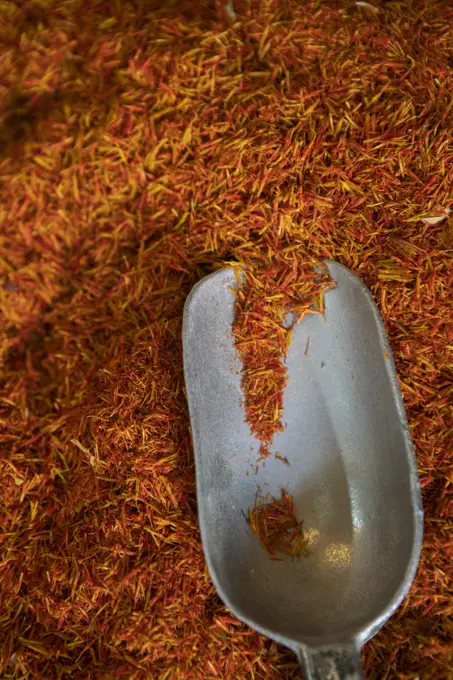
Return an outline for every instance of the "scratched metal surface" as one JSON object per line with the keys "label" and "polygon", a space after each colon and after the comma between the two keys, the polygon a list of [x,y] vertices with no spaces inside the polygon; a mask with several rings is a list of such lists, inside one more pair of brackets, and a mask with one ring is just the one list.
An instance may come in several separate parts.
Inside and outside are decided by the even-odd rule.
{"label": "scratched metal surface", "polygon": [[[195,286],[186,303],[183,328],[184,364],[196,465],[199,515],[204,551],[211,575],[223,601],[239,619],[297,651],[305,645],[312,649],[352,641],[356,646],[373,636],[400,603],[412,581],[418,560],[422,534],[422,509],[417,471],[392,356],[379,314],[368,290],[357,276],[337,263],[329,262],[329,270],[338,285],[325,296],[326,316],[309,315],[295,328],[287,360],[289,379],[284,396],[284,431],[274,438],[273,451],[289,458],[289,467],[272,457],[254,474],[258,445],[245,422],[240,381],[241,362],[235,350],[231,332],[234,310],[234,273],[228,269],[213,274]],[[284,487],[295,497],[298,518],[303,520],[310,542],[311,557],[272,562],[248,527],[243,515],[254,500],[257,485],[278,496]]]}

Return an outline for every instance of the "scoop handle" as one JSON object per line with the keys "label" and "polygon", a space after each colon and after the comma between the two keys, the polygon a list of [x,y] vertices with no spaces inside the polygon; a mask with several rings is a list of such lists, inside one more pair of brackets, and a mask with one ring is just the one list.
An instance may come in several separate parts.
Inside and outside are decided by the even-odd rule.
{"label": "scoop handle", "polygon": [[302,647],[298,650],[298,656],[303,678],[305,680],[363,680],[360,658],[360,648],[354,644],[347,644],[333,647],[312,650]]}

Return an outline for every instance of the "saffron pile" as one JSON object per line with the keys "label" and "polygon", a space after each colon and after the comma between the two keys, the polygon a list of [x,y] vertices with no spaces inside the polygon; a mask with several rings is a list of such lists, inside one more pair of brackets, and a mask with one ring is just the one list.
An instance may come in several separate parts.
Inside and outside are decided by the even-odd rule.
{"label": "saffron pile", "polygon": [[302,523],[297,520],[293,496],[282,488],[280,499],[272,497],[260,498],[258,491],[254,505],[248,511],[248,523],[251,529],[260,541],[263,548],[271,555],[272,559],[280,559],[278,553],[296,558],[308,553],[307,549],[308,541],[303,534]]}
{"label": "saffron pile", "polygon": [[425,537],[419,571],[405,603],[363,651],[367,680],[445,680],[453,675],[452,617],[452,562],[453,449],[451,292],[453,285],[453,140],[452,75],[453,11],[450,0],[370,1],[376,10],[350,0],[234,0],[235,20],[223,22],[211,0],[1,0],[0,7],[0,670],[1,678],[169,680],[278,680],[301,677],[293,654],[240,623],[223,607],[207,574],[197,523],[195,476],[181,358],[181,317],[186,296],[197,280],[231,261],[258,271],[297,259],[297,264],[336,259],[360,275],[379,304],[395,359],[418,461],[425,511]]}
{"label": "saffron pile", "polygon": [[260,442],[259,459],[270,456],[269,448],[275,433],[283,430],[282,418],[284,389],[287,382],[287,373],[284,361],[291,341],[293,327],[308,313],[323,313],[323,293],[333,285],[329,277],[326,266],[285,243],[286,239],[276,231],[267,238],[268,253],[275,253],[245,269],[236,289],[235,317],[233,327],[235,345],[243,361],[242,378],[246,418],[252,432]]}

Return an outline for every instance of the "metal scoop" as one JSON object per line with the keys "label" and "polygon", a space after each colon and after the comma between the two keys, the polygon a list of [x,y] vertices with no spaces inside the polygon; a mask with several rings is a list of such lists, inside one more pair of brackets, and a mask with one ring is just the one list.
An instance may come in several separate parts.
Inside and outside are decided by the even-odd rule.
{"label": "metal scoop", "polygon": [[[196,463],[199,520],[206,561],[219,595],[235,616],[261,633],[294,650],[299,659],[303,676],[309,680],[352,680],[360,677],[360,647],[380,629],[404,598],[414,577],[421,547],[423,515],[417,469],[393,360],[379,312],[367,288],[357,276],[336,262],[326,264],[337,286],[325,294],[325,316],[309,315],[295,328],[287,359],[289,380],[284,395],[284,431],[274,436],[273,451],[288,458],[289,466],[272,456],[256,468],[259,445],[245,421],[241,385],[241,363],[232,339],[235,277],[231,269],[222,270],[202,280],[193,289],[185,305],[183,334],[184,366]],[[244,517],[254,500],[258,484],[264,492],[279,497],[282,487],[294,496],[298,520],[302,520],[311,555],[295,560],[272,561],[251,531]]]}

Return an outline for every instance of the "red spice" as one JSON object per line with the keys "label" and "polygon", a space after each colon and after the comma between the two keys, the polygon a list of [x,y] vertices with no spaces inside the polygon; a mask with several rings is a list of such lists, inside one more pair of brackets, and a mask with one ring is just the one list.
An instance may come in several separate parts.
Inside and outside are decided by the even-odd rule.
{"label": "red spice", "polygon": [[307,550],[308,541],[304,536],[302,526],[303,522],[297,520],[293,498],[286,490],[282,489],[280,500],[268,495],[261,499],[259,490],[255,498],[254,506],[248,510],[248,524],[253,532],[259,539],[263,548],[274,558],[278,558],[278,552],[298,559],[302,554],[306,556],[309,554]]}
{"label": "red spice", "polygon": [[[275,433],[283,430],[282,418],[284,389],[287,382],[285,359],[291,341],[293,328],[307,313],[323,313],[323,293],[334,285],[324,264],[300,251],[280,243],[277,255],[255,259],[254,264],[245,268],[242,278],[238,275],[233,333],[236,347],[243,360],[242,383],[245,400],[246,419],[252,432],[260,442],[259,459],[267,457]],[[267,240],[270,252],[274,253],[277,244],[271,235]]]}
{"label": "red spice", "polygon": [[453,11],[449,1],[416,0],[412,3],[371,0],[383,10],[376,15],[345,0],[234,2],[237,19],[231,28],[217,22],[209,2],[11,1],[1,4],[0,35],[0,600],[0,677],[140,680],[144,678],[289,680],[300,675],[292,653],[236,621],[223,607],[206,572],[197,524],[194,471],[183,382],[180,334],[183,303],[194,282],[229,260],[271,265],[282,251],[338,260],[358,273],[373,292],[388,330],[418,458],[425,507],[425,541],[417,578],[405,603],[363,651],[367,680],[444,679],[452,677],[451,638],[453,544],[451,537],[452,498],[451,313],[453,222],[451,215],[433,225],[422,221],[440,206],[451,209],[453,179],[451,58]]}

